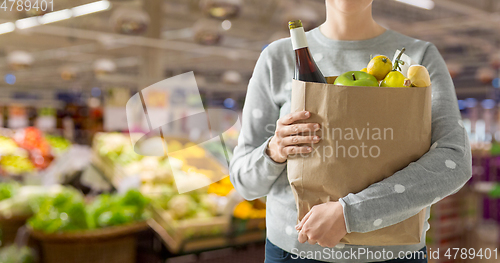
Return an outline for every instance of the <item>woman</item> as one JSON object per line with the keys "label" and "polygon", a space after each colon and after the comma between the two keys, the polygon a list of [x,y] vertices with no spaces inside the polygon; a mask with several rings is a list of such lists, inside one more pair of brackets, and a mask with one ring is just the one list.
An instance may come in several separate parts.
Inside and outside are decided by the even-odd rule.
{"label": "woman", "polygon": [[[351,232],[370,232],[400,222],[427,208],[427,216],[431,204],[457,191],[467,182],[471,175],[471,155],[466,133],[461,122],[454,87],[446,66],[436,47],[430,43],[408,37],[380,26],[372,18],[372,0],[326,0],[327,17],[325,23],[307,33],[309,48],[324,76],[336,76],[346,71],[364,68],[371,55],[380,54],[392,56],[396,50],[405,47],[409,56],[429,70],[433,84],[432,115],[432,147],[423,157],[385,180],[374,184],[359,193],[348,195],[336,201],[315,206],[297,226],[297,214],[295,202],[286,174],[286,159],[289,154],[311,152],[311,147],[299,145],[316,143],[322,138],[302,136],[293,136],[304,130],[317,129],[316,123],[295,123],[308,119],[310,114],[306,112],[290,113],[291,81],[293,77],[295,59],[290,39],[283,39],[272,43],[262,52],[250,81],[244,108],[242,130],[231,164],[231,181],[239,193],[248,200],[267,196],[267,226],[266,263],[284,262],[427,262],[425,251],[425,232],[419,244],[394,246],[355,246],[338,244],[344,235]],[[405,185],[405,192],[394,192],[394,185]],[[393,259],[411,252],[416,252],[405,259]],[[429,227],[426,222],[424,233]]]}

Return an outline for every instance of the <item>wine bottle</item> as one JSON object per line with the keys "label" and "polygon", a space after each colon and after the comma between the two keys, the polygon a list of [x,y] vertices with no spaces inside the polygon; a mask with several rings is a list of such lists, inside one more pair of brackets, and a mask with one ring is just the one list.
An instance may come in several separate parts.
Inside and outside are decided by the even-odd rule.
{"label": "wine bottle", "polygon": [[289,26],[291,37],[292,45],[295,52],[296,60],[295,68],[294,79],[307,82],[327,83],[326,80],[316,64],[310,53],[304,29],[301,20],[294,21],[290,21]]}

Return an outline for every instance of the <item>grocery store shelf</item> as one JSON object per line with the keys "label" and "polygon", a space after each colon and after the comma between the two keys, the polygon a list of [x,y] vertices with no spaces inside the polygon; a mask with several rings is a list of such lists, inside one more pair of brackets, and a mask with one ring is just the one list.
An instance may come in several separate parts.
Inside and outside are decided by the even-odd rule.
{"label": "grocery store shelf", "polygon": [[265,239],[265,230],[250,232],[233,237],[227,235],[188,240],[181,243],[174,240],[167,232],[163,226],[162,226],[154,220],[149,220],[148,223],[153,230],[159,235],[168,249],[177,254],[183,254],[196,253],[211,250],[244,245],[264,241]]}

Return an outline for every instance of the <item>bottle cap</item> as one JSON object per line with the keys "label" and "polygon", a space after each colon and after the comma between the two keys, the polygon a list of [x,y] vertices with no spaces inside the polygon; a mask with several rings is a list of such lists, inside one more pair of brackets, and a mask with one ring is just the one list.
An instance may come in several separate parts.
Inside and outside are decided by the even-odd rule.
{"label": "bottle cap", "polygon": [[289,29],[293,29],[301,27],[303,27],[301,20],[296,20],[294,21],[289,21]]}

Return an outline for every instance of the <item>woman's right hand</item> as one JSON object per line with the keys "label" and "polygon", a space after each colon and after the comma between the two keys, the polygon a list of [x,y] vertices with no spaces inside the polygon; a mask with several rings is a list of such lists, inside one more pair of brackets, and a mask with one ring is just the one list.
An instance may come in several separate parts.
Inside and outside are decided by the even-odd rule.
{"label": "woman's right hand", "polygon": [[302,111],[291,113],[279,119],[277,122],[275,134],[270,141],[266,150],[267,155],[273,160],[278,163],[282,163],[286,161],[288,155],[306,153],[310,153],[312,150],[311,144],[316,143],[320,141],[320,137],[313,134],[320,129],[320,125],[316,123],[295,123],[296,121],[308,119],[311,115],[308,111]]}

